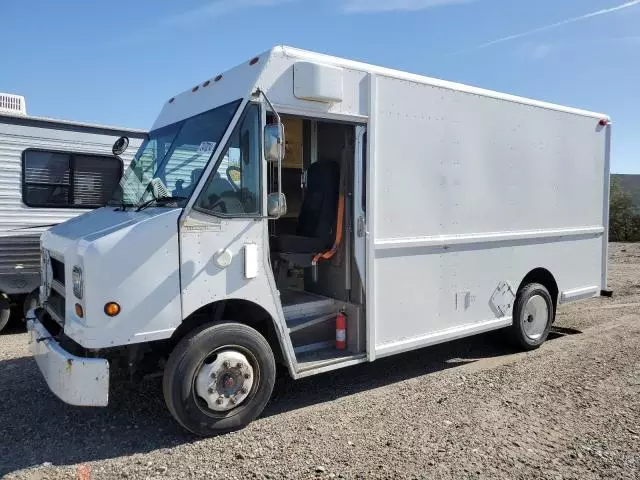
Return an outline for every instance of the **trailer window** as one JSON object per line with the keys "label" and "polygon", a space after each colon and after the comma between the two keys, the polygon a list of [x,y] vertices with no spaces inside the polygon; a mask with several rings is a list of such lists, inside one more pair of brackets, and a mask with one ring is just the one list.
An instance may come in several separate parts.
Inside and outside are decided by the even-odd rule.
{"label": "trailer window", "polygon": [[112,156],[95,155],[81,153],[28,149],[23,154],[22,185],[22,192],[23,202],[30,207],[51,208],[95,208],[105,205],[110,198],[118,183],[122,174],[122,164],[120,160]]}

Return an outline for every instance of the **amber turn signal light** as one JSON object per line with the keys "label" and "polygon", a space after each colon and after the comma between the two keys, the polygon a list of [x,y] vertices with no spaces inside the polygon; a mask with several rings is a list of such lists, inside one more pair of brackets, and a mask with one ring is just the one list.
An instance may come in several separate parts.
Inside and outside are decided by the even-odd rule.
{"label": "amber turn signal light", "polygon": [[76,315],[80,318],[83,318],[83,309],[81,305],[77,303],[75,305],[75,311]]}
{"label": "amber turn signal light", "polygon": [[105,305],[104,310],[105,314],[111,317],[115,317],[119,314],[121,309],[119,304],[114,302],[110,302],[106,304]]}

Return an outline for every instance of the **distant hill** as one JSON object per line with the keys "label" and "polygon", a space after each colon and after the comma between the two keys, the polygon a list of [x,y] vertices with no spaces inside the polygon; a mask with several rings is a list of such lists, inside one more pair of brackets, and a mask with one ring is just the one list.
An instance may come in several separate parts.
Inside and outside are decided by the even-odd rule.
{"label": "distant hill", "polygon": [[640,175],[622,174],[612,174],[612,179],[616,179],[624,190],[628,192],[632,195],[633,203],[635,209],[637,213],[640,213]]}

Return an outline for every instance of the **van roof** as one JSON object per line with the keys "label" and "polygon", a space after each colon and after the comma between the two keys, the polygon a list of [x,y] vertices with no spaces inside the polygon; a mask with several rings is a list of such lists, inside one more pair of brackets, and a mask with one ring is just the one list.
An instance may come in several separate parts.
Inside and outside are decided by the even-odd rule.
{"label": "van roof", "polygon": [[610,120],[608,115],[600,113],[532,99],[453,82],[374,65],[318,53],[283,45],[272,48],[271,53],[280,53],[284,56],[300,60],[319,63],[353,70],[362,71],[388,77],[419,83],[426,84],[442,88],[495,98],[522,104],[560,111],[573,114]]}

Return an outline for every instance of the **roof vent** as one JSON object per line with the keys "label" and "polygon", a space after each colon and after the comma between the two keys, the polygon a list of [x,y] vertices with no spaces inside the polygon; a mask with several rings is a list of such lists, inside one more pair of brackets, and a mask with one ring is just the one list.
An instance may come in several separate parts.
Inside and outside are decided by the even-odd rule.
{"label": "roof vent", "polygon": [[0,113],[18,115],[27,115],[25,98],[23,96],[11,94],[4,93],[0,93]]}

